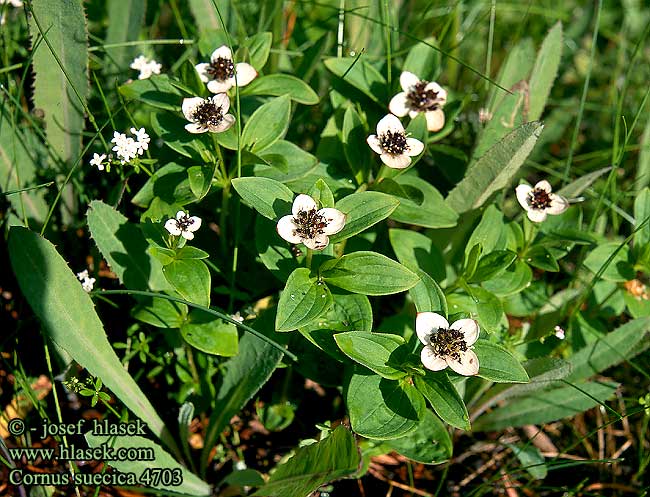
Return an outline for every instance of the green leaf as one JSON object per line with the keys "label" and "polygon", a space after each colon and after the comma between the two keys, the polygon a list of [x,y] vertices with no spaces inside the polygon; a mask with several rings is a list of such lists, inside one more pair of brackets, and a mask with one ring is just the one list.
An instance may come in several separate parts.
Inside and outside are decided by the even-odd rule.
{"label": "green leaf", "polygon": [[432,239],[421,233],[412,230],[396,229],[389,229],[389,236],[391,245],[399,261],[411,270],[420,269],[432,277],[437,281],[443,281],[446,277],[446,269],[444,260],[441,251],[433,243]]}
{"label": "green leaf", "polygon": [[181,248],[176,250],[174,258],[178,260],[187,259],[205,259],[209,257],[208,253],[198,248],[186,245]]}
{"label": "green leaf", "polygon": [[211,275],[207,266],[201,260],[193,259],[184,259],[180,260],[176,260],[163,267],[162,271],[167,281],[176,292],[183,298],[193,303],[207,307],[210,305]]}
{"label": "green leaf", "polygon": [[408,291],[418,312],[427,312],[429,311],[436,312],[446,317],[448,313],[448,309],[445,294],[435,280],[418,268],[415,272],[420,279],[420,281]]}
{"label": "green leaf", "polygon": [[156,196],[169,204],[177,203],[181,205],[195,201],[195,197],[190,188],[186,167],[173,162],[167,164],[158,170],[150,177],[138,192],[131,200],[135,205],[142,207],[148,207]]}
{"label": "green leaf", "polygon": [[507,350],[501,346],[485,340],[479,339],[474,346],[474,350],[478,357],[479,361],[479,371],[478,375],[483,378],[498,383],[527,383],[529,380],[528,374],[519,361]]}
{"label": "green leaf", "polygon": [[429,402],[431,406],[441,419],[453,426],[466,431],[470,431],[470,422],[468,413],[464,401],[449,379],[445,371],[433,372],[427,370],[424,377],[418,376],[414,377],[416,387],[424,396]]}
{"label": "green leaf", "polygon": [[371,65],[362,58],[345,57],[341,58],[337,57],[332,57],[324,60],[325,67],[335,75],[354,87],[363,93],[378,104],[385,105],[386,83],[382,75]]}
{"label": "green leaf", "polygon": [[480,259],[477,268],[469,282],[482,282],[490,279],[501,273],[513,263],[517,257],[517,254],[508,250],[498,250],[490,253]]}
{"label": "green leaf", "polygon": [[539,51],[530,77],[529,88],[529,99],[528,120],[535,121],[541,117],[560,65],[563,43],[562,24],[559,20],[551,29],[545,38]]}
{"label": "green leaf", "polygon": [[399,197],[400,205],[391,216],[391,219],[401,222],[431,228],[442,228],[456,226],[458,216],[445,202],[438,190],[426,181],[410,173],[399,177],[394,181],[407,193],[407,197]]}
{"label": "green leaf", "polygon": [[445,462],[451,457],[453,450],[453,444],[446,426],[434,414],[427,410],[424,415],[422,420],[415,430],[398,439],[386,441],[383,445],[414,461],[425,464],[439,464]]}
{"label": "green leaf", "polygon": [[255,243],[256,249],[264,266],[278,279],[284,283],[294,269],[298,268],[298,262],[289,248],[289,244],[278,235],[276,229],[276,223],[261,216],[257,216],[255,222]]}
{"label": "green leaf", "polygon": [[188,180],[190,188],[197,200],[200,200],[207,195],[210,189],[216,169],[216,164],[211,165],[197,166],[192,166],[187,169]]}
{"label": "green leaf", "polygon": [[230,419],[242,409],[245,405],[266,382],[279,363],[283,355],[280,351],[268,343],[250,334],[244,334],[239,342],[239,354],[231,359],[224,363],[225,372],[222,383],[218,391],[205,438],[204,448],[201,457],[201,466],[206,467],[210,453],[222,431],[227,427]]}
{"label": "green leaf", "polygon": [[[75,161],[81,154],[81,141],[85,120],[83,107],[89,94],[88,69],[88,39],[85,14],[81,0],[33,0],[30,4],[29,26],[34,49],[32,63],[35,75],[33,92],[34,106],[43,112],[45,129],[48,142],[59,157],[66,161]],[[57,57],[67,74],[67,78],[57,61]]]}
{"label": "green leaf", "polygon": [[[109,0],[107,9],[109,22],[106,32],[105,45],[117,44],[138,40],[146,12],[146,0]],[[126,71],[130,63],[137,54],[138,47],[134,46],[124,46],[118,47],[106,48],[106,54],[104,58],[105,70],[111,69],[119,71]]]}
{"label": "green leaf", "polygon": [[319,97],[309,85],[296,77],[286,74],[271,74],[254,79],[251,83],[240,89],[240,95],[261,95],[282,96],[286,95],[293,101],[307,105],[316,105],[319,101]]}
{"label": "green leaf", "polygon": [[404,350],[402,346],[406,343],[402,336],[385,333],[376,333],[360,331],[351,331],[334,335],[335,340],[340,349],[350,358],[385,378],[390,379],[397,379],[407,376],[405,372],[395,367],[403,363]]}
{"label": "green leaf", "polygon": [[334,260],[325,262],[319,270],[321,276],[325,281],[345,290],[355,293],[360,293],[368,295],[387,295],[402,292],[416,285],[420,279],[415,274],[400,264],[383,255],[374,252],[364,251],[358,251]]}
{"label": "green leaf", "polygon": [[346,356],[340,351],[333,336],[339,332],[357,330],[370,332],[372,328],[373,317],[372,310],[368,297],[364,295],[344,293],[346,294],[333,294],[333,305],[317,320],[304,327],[299,328],[300,333],[314,345],[336,359],[342,362],[346,360]]}
{"label": "green leaf", "polygon": [[438,46],[437,39],[430,37],[417,43],[411,47],[402,67],[402,71],[407,71],[411,72],[417,76],[422,80],[431,81],[437,77],[440,71],[440,53],[430,46]]}
{"label": "green leaf", "polygon": [[383,193],[371,191],[364,191],[351,194],[343,198],[336,204],[336,208],[346,215],[346,223],[342,231],[334,235],[330,236],[330,242],[335,243],[344,240],[364,231],[368,228],[389,217],[398,206],[399,202],[395,197]]}
{"label": "green leaf", "polygon": [[567,386],[540,391],[532,395],[519,398],[497,409],[478,418],[473,424],[474,431],[496,431],[509,428],[535,424],[542,424],[573,416],[593,407],[613,396],[619,384],[609,382],[603,383],[590,382],[580,384],[579,390],[572,386]]}
{"label": "green leaf", "polygon": [[[257,33],[245,39],[242,44],[242,48],[247,49],[251,65],[260,72],[262,70],[268,59],[272,43],[272,33],[268,32],[260,32],[262,33]],[[263,78],[256,78],[251,84],[255,82]],[[241,92],[248,87],[239,88]]]}
{"label": "green leaf", "polygon": [[135,80],[129,83],[124,84],[118,88],[121,95],[128,100],[137,100],[157,108],[169,110],[180,114],[183,97],[177,87],[172,84],[169,77],[164,74],[159,75],[153,75],[149,78],[141,80]]}
{"label": "green leaf", "polygon": [[527,263],[534,267],[551,272],[557,272],[560,270],[558,262],[548,249],[540,245],[537,245],[530,248],[525,254],[524,259]]}
{"label": "green leaf", "polygon": [[399,438],[416,429],[426,410],[424,399],[417,389],[406,381],[394,381],[383,378],[375,374],[363,373],[354,373],[351,378],[346,393],[346,402],[353,431],[364,437],[381,440],[386,440]]}
{"label": "green leaf", "polygon": [[[165,145],[185,157],[192,158],[199,156],[205,147],[201,139],[197,139],[197,135],[189,133],[184,127],[188,122],[183,116],[177,113],[163,112],[151,113],[151,124],[154,131],[163,141]],[[168,164],[154,172],[154,176],[164,169]]]}
{"label": "green leaf", "polygon": [[349,476],[356,472],[360,463],[360,453],[353,435],[344,426],[339,426],[330,435],[316,443],[302,447],[297,449],[295,455],[283,464],[277,466],[266,484],[255,492],[253,496],[296,497],[303,497],[311,494],[321,486],[329,482]]}
{"label": "green leaf", "polygon": [[472,161],[469,166],[468,170],[472,168],[480,157],[495,144],[516,127],[521,126],[523,122],[528,121],[524,115],[526,106],[528,99],[528,87],[521,85],[516,85],[512,87],[512,93],[504,96],[494,111],[493,114],[481,132],[472,156]]}
{"label": "green leaf", "polygon": [[570,199],[578,196],[588,188],[599,178],[606,173],[610,171],[613,167],[609,166],[581,175],[577,179],[560,189],[557,193],[558,194]]}
{"label": "green leaf", "polygon": [[639,318],[631,321],[619,327],[615,330],[600,337],[572,355],[569,360],[572,370],[567,379],[573,381],[586,378],[601,373],[608,368],[629,359],[643,350],[649,345],[650,318]]}
{"label": "green leaf", "polygon": [[282,216],[291,214],[291,208],[294,196],[293,192],[283,184],[275,180],[261,177],[243,177],[233,179],[232,184],[235,189],[242,199],[261,214],[271,220],[277,220]]}
{"label": "green leaf", "polygon": [[310,276],[310,270],[306,268],[297,268],[290,274],[285,287],[280,296],[276,317],[275,327],[277,331],[291,331],[306,325],[319,317],[331,306],[333,301],[332,296],[327,286],[316,278]]}
{"label": "green leaf", "polygon": [[187,305],[178,302],[174,302],[160,298],[150,298],[146,299],[141,299],[138,305],[132,312],[132,316],[138,320],[160,328],[179,328],[184,322],[187,316]]}
{"label": "green leaf", "polygon": [[[600,244],[591,251],[585,259],[584,264],[588,269],[594,273],[598,273],[605,264],[608,264],[601,275],[602,280],[617,282],[622,282],[634,279],[636,277],[636,273],[632,265],[629,261],[630,255],[630,251],[627,245],[621,247],[621,243],[615,242],[608,242]],[[613,256],[612,261],[607,262]]]}
{"label": "green leaf", "polygon": [[543,480],[547,476],[548,472],[544,457],[536,446],[528,445],[515,445],[506,443],[505,445],[511,449],[522,465],[523,468],[535,479]]}
{"label": "green leaf", "polygon": [[484,288],[499,297],[503,297],[517,294],[527,287],[532,280],[532,271],[527,264],[520,260],[516,260],[513,264],[504,271],[491,278],[491,279],[482,283]]}
{"label": "green leaf", "polygon": [[[230,15],[230,2],[226,0],[189,0],[189,6],[200,33],[207,33],[222,29],[222,25],[219,18],[219,12],[223,18],[225,25],[228,26],[228,22]],[[219,10],[217,11],[213,2],[215,2]],[[213,50],[217,48],[217,46],[213,46]]]}
{"label": "green leaf", "polygon": [[[532,42],[529,37],[519,42],[511,49],[510,49],[505,62],[501,67],[497,80],[501,87],[509,89],[518,83],[523,80],[527,80],[532,69],[535,58],[535,50]],[[491,102],[490,109],[494,110],[503,98],[508,95],[499,88],[492,85],[490,88],[490,93],[488,101]]]}
{"label": "green leaf", "polygon": [[367,175],[370,166],[371,156],[369,147],[359,146],[364,141],[368,135],[368,131],[359,115],[353,106],[349,106],[346,110],[344,115],[341,136],[345,156],[349,166],[358,184],[362,184]]}
{"label": "green leaf", "polygon": [[120,280],[127,288],[135,290],[149,290],[156,291],[167,290],[171,288],[162,276],[162,266],[157,259],[149,255],[146,251],[149,245],[138,226],[128,222],[127,218],[108,205],[96,200],[90,203],[87,215],[88,226],[92,237],[101,253]]}
{"label": "green leaf", "polygon": [[479,223],[473,231],[466,245],[465,253],[469,254],[470,250],[477,244],[481,244],[483,252],[487,254],[495,250],[501,250],[506,248],[507,240],[507,232],[506,227],[503,221],[503,213],[494,205],[490,205],[484,212]]}
{"label": "green leaf", "polygon": [[634,215],[635,223],[634,227],[636,231],[634,234],[634,244],[635,248],[644,246],[650,242],[650,221],[646,222],[643,228],[638,229],[643,222],[650,216],[650,188],[646,187],[644,189],[637,193],[634,203]]}
{"label": "green leaf", "polygon": [[177,449],[173,439],[154,408],[124,367],[109,343],[90,296],[84,291],[76,277],[51,243],[28,229],[20,227],[11,227],[8,244],[11,265],[23,294],[39,319],[47,335],[56,345],[64,350],[92,375],[102,379],[104,385],[109,389],[137,416],[147,423],[152,432],[171,448]]}
{"label": "green leaf", "polygon": [[[87,443],[90,448],[112,447],[114,450],[143,449],[153,452],[154,459],[149,461],[134,459],[123,461],[113,460],[105,462],[121,473],[134,473],[137,480],[142,477],[146,479],[148,474],[147,469],[152,474],[151,483],[144,486],[148,488],[154,488],[169,491],[172,487],[174,492],[194,496],[211,496],[211,487],[179,463],[159,445],[141,436],[114,436],[96,435],[89,431],[84,436]],[[178,485],[171,486],[162,482],[167,480],[160,477],[158,482],[154,482],[153,473],[161,469],[172,470],[171,474],[178,474]]]}
{"label": "green leaf", "polygon": [[446,199],[446,204],[457,212],[462,213],[482,206],[492,194],[504,188],[508,185],[532,150],[543,128],[539,122],[531,122],[517,128],[488,150],[467,173],[464,179],[453,188]]}
{"label": "green leaf", "polygon": [[318,179],[313,186],[307,193],[310,196],[315,200],[317,204],[324,208],[333,208],[335,203],[333,195],[329,187],[325,181],[321,179]]}
{"label": "green leaf", "polygon": [[288,95],[283,95],[268,102],[257,108],[246,123],[243,130],[241,140],[241,146],[249,148],[253,153],[258,153],[265,149],[283,137],[287,132],[290,120],[291,106],[291,102]]}
{"label": "green leaf", "polygon": [[193,310],[186,321],[181,325],[180,330],[181,334],[187,343],[199,350],[211,354],[229,357],[237,355],[238,351],[238,335],[236,326],[199,310]]}
{"label": "green leaf", "polygon": [[[29,147],[25,140],[25,135],[16,128],[5,112],[0,111],[0,191],[8,192],[30,187],[37,185],[36,173],[38,164],[31,156]],[[40,222],[44,220],[48,212],[48,206],[45,200],[45,189],[37,189],[8,195],[7,197],[18,216],[23,216],[23,205],[26,218]]]}

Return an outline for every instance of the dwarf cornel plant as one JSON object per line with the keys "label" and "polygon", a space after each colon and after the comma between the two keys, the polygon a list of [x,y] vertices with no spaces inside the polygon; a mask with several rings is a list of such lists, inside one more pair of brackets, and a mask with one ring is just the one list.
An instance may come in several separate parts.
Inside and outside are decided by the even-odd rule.
{"label": "dwarf cornel plant", "polygon": [[[434,37],[409,35],[415,22],[407,7],[424,8],[419,2],[378,2],[366,14],[341,6],[213,1],[129,1],[24,0],[20,11],[11,2],[0,5],[6,25],[0,130],[0,185],[5,208],[2,220],[13,277],[36,319],[23,307],[16,328],[3,340],[14,369],[25,357],[22,328],[42,329],[43,341],[30,346],[44,351],[58,401],[77,392],[113,422],[139,419],[147,425],[147,437],[84,435],[87,446],[150,447],[154,461],[106,461],[116,471],[135,473],[139,485],[167,494],[212,496],[230,486],[260,496],[303,497],[336,480],[363,477],[373,456],[394,452],[423,465],[450,461],[458,433],[487,432],[554,422],[600,405],[619,416],[608,404],[621,384],[603,371],[629,360],[649,346],[650,302],[645,284],[650,267],[650,195],[646,149],[631,212],[616,188],[617,176],[647,100],[625,122],[617,118],[611,163],[586,170],[572,168],[595,53],[591,51],[576,123],[566,105],[546,110],[559,74],[571,79],[563,22],[556,22],[534,41],[520,36],[499,39],[510,46],[495,72],[459,58],[458,11],[446,13],[438,22],[423,18]],[[302,443],[273,468],[246,469],[233,422],[252,416],[271,432],[289,431],[300,423]],[[534,478],[546,477],[545,459],[534,446],[510,447]],[[300,420],[303,382],[325,392]],[[559,164],[544,152],[555,143],[571,148],[566,163]],[[175,471],[173,480],[151,478],[155,467]],[[72,423],[56,404],[52,420]],[[576,126],[571,143],[563,139]],[[20,461],[1,460],[9,468]]]}

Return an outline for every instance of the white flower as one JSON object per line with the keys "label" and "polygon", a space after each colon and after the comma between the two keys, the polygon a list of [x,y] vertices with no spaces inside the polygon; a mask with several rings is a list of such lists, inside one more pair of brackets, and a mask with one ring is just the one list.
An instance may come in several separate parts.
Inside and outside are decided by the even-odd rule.
{"label": "white flower", "polygon": [[346,217],[341,211],[333,208],[324,208],[319,210],[315,200],[308,195],[300,194],[295,198],[292,208],[292,214],[283,217],[278,221],[276,229],[279,235],[285,240],[293,244],[303,243],[307,248],[315,250],[321,250],[327,247],[329,243],[329,236],[341,231],[345,225]]}
{"label": "white flower", "polygon": [[135,137],[135,144],[137,147],[137,151],[138,155],[142,155],[148,148],[150,141],[150,137],[146,132],[145,128],[141,128],[138,130],[133,127],[129,130]]}
{"label": "white flower", "polygon": [[167,220],[164,226],[170,234],[177,236],[181,235],[186,239],[191,241],[194,237],[194,232],[200,228],[202,220],[196,216],[190,216],[183,211],[178,211],[175,220],[174,218]]}
{"label": "white flower", "polygon": [[558,325],[554,327],[554,333],[557,338],[561,340],[564,340],[565,338],[565,330],[563,329]]}
{"label": "white flower", "polygon": [[138,146],[133,138],[128,137],[124,134],[116,132],[115,130],[113,139],[110,141],[116,145],[111,149],[116,153],[117,157],[121,159],[121,163],[124,164],[135,158],[138,153]]}
{"label": "white flower", "polygon": [[569,206],[568,200],[559,195],[552,193],[552,188],[548,181],[542,180],[533,187],[523,184],[516,187],[516,196],[518,201],[527,213],[528,218],[534,222],[541,222],[545,220],[548,214],[557,215],[563,213]]}
{"label": "white flower", "polygon": [[402,117],[408,114],[411,118],[415,118],[418,113],[425,113],[426,122],[428,131],[438,131],[444,126],[445,118],[442,108],[446,102],[447,97],[447,93],[438,83],[421,80],[413,73],[406,71],[400,75],[400,84],[403,90],[392,98],[389,104],[389,110],[397,116]]}
{"label": "white flower", "polygon": [[237,313],[231,315],[230,318],[240,323],[243,323],[244,321],[244,317],[242,316],[241,315],[239,311],[235,312]]}
{"label": "white flower", "polygon": [[95,166],[99,169],[97,170],[103,171],[105,168],[104,161],[107,157],[106,154],[101,154],[94,153],[92,158],[89,162],[91,166]]}
{"label": "white flower", "polygon": [[146,66],[148,62],[146,57],[144,55],[140,55],[134,59],[130,65],[130,68],[137,70],[141,70],[144,66]]}
{"label": "white flower", "polygon": [[186,125],[185,129],[191,133],[203,133],[207,131],[216,133],[225,131],[231,127],[235,121],[233,114],[227,114],[230,103],[228,96],[224,93],[220,93],[210,98],[204,99],[200,97],[186,98],[183,100],[182,109],[184,115],[191,123]]}
{"label": "white flower", "polygon": [[83,290],[87,292],[92,291],[96,280],[97,279],[89,277],[88,270],[84,270],[76,275],[82,285]]}
{"label": "white flower", "polygon": [[394,114],[388,114],[379,121],[377,125],[377,135],[369,135],[366,141],[373,151],[379,154],[383,163],[392,168],[401,169],[408,167],[411,163],[411,157],[419,155],[424,150],[424,144],[415,138],[408,138],[400,121]]}
{"label": "white flower", "polygon": [[131,69],[139,70],[140,72],[138,79],[147,79],[153,74],[160,74],[161,68],[163,66],[152,59],[150,60],[142,54],[134,59],[130,65]]}
{"label": "white flower", "polygon": [[96,278],[88,278],[82,281],[82,287],[84,291],[89,292],[93,290],[94,284],[96,280],[94,279]]}
{"label": "white flower", "polygon": [[416,333],[421,342],[425,345],[421,353],[421,361],[426,368],[435,371],[443,370],[448,366],[459,374],[467,376],[476,375],[479,370],[479,363],[478,358],[471,347],[477,340],[479,335],[479,324],[473,319],[463,319],[456,321],[450,326],[447,320],[442,316],[433,312],[422,312],[417,314],[416,321]]}
{"label": "white flower", "polygon": [[234,64],[231,51],[228,46],[224,45],[215,50],[212,54],[210,63],[201,63],[195,66],[195,68],[201,80],[206,83],[209,91],[213,93],[221,93],[226,92],[236,84],[240,87],[247,85],[257,76],[257,72],[250,64],[244,63],[240,63]]}

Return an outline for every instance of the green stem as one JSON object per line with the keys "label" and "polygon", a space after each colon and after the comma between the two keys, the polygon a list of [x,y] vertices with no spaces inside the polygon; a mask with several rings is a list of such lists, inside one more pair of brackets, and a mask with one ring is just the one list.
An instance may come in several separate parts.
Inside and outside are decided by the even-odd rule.
{"label": "green stem", "polygon": [[305,262],[306,268],[311,269],[311,266],[313,254],[313,250],[311,249],[307,248],[306,256],[305,258]]}

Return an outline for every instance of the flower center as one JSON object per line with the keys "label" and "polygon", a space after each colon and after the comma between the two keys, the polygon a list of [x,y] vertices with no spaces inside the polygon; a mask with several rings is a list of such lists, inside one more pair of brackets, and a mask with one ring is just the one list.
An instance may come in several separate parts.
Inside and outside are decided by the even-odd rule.
{"label": "flower center", "polygon": [[545,209],[551,206],[551,199],[550,194],[546,191],[540,188],[534,188],[528,195],[528,202],[531,208],[540,210]]}
{"label": "flower center", "polygon": [[189,227],[193,225],[194,224],[194,220],[189,216],[186,215],[176,220],[177,227],[182,231],[187,231]]}
{"label": "flower center", "polygon": [[317,209],[312,209],[308,211],[302,210],[293,218],[296,227],[294,232],[304,239],[314,239],[318,234],[322,234],[324,233],[323,229],[328,225],[324,216],[318,213]]}
{"label": "flower center", "polygon": [[206,71],[212,78],[216,80],[223,81],[228,79],[234,76],[234,64],[232,59],[220,57],[210,63],[206,70]]}
{"label": "flower center", "polygon": [[380,144],[383,150],[391,154],[395,155],[399,155],[403,153],[408,149],[407,141],[406,136],[403,132],[394,132],[390,130],[383,134],[379,138]]}
{"label": "flower center", "polygon": [[220,124],[224,117],[221,106],[217,106],[209,100],[205,100],[197,106],[192,115],[192,119],[197,123],[206,128],[214,127]]}
{"label": "flower center", "polygon": [[460,353],[468,350],[467,344],[465,341],[463,333],[458,330],[440,328],[430,336],[430,344],[433,349],[435,354],[440,357],[451,358],[457,361],[460,361]]}
{"label": "flower center", "polygon": [[427,81],[419,81],[408,93],[406,98],[410,107],[415,110],[424,112],[425,111],[431,111],[439,108],[440,101],[438,98],[438,92],[431,89],[427,90],[426,87],[428,83]]}

